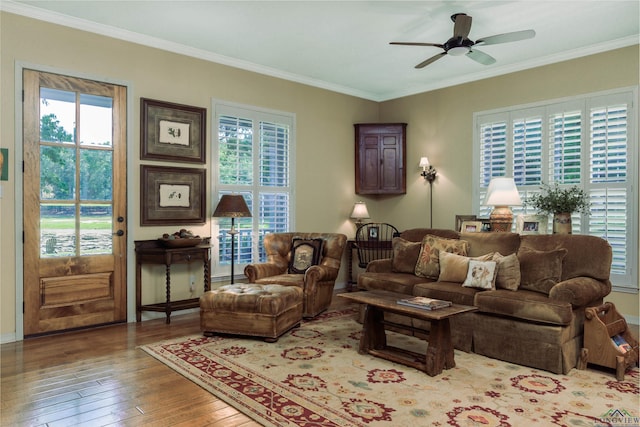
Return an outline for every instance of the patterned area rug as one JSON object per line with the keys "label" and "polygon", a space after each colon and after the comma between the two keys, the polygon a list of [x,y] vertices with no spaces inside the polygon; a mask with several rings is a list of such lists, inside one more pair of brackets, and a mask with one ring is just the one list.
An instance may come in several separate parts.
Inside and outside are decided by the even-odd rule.
{"label": "patterned area rug", "polygon": [[[257,339],[194,335],[141,347],[149,354],[265,426],[359,426],[521,426],[525,425],[564,426],[639,426],[639,370],[627,370],[624,381],[616,381],[614,370],[573,370],[567,375],[559,375],[459,351],[455,352],[456,367],[432,378],[414,369],[357,352],[361,330],[353,310],[329,312],[287,333],[275,343],[267,343]],[[394,346],[424,353],[426,342],[399,334],[388,333],[388,341]]]}

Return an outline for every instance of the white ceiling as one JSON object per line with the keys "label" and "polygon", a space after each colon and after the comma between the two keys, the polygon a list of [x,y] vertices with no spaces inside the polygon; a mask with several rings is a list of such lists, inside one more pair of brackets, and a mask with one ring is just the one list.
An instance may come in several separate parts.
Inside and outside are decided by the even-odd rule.
{"label": "white ceiling", "polygon": [[[565,60],[639,43],[640,0],[614,1],[534,1],[212,1],[118,1],[114,0],[60,1],[0,0],[2,10],[167,50],[377,101],[381,101]],[[458,11],[473,16],[470,40],[507,32],[535,29],[536,38],[512,43],[484,46],[478,49],[496,58],[496,64],[484,66],[466,57],[447,56],[423,69],[414,69],[415,64],[443,51],[435,47],[390,46],[389,41],[409,41],[443,43],[452,36],[453,26],[450,16]]]}

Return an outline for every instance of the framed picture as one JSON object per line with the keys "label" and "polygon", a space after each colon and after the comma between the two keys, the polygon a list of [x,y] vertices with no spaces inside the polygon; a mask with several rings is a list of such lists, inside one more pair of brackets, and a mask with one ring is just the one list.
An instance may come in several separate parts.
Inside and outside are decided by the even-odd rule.
{"label": "framed picture", "polygon": [[206,108],[195,107],[141,98],[141,159],[178,161],[205,164],[206,148]]}
{"label": "framed picture", "polygon": [[516,227],[516,232],[520,234],[547,234],[548,215],[523,215],[521,214],[517,216]]}
{"label": "framed picture", "polygon": [[377,226],[370,226],[368,229],[368,240],[378,240],[379,236],[379,227]]}
{"label": "framed picture", "polygon": [[472,232],[482,232],[482,225],[483,225],[481,221],[463,221],[461,227],[460,232],[463,232],[467,233]]}
{"label": "framed picture", "polygon": [[476,215],[456,215],[455,218],[455,230],[459,232],[462,230],[462,225],[464,221],[475,221],[476,219]]}
{"label": "framed picture", "polygon": [[9,176],[8,168],[9,164],[8,163],[9,159],[8,152],[8,148],[3,148],[1,149],[0,150],[0,180],[4,181],[8,181],[8,174]]}
{"label": "framed picture", "polygon": [[482,225],[482,232],[488,232],[492,231],[491,227],[491,223],[489,218],[477,218],[478,221],[481,221]]}
{"label": "framed picture", "polygon": [[206,170],[194,168],[164,167],[141,165],[141,226],[177,224],[204,224],[206,212]]}

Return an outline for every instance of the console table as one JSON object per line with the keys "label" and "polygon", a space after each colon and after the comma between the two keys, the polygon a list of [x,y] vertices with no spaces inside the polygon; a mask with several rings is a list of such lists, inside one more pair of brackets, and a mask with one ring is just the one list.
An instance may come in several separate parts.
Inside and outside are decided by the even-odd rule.
{"label": "console table", "polygon": [[[191,247],[170,248],[163,246],[161,242],[157,240],[135,241],[136,261],[136,321],[141,322],[141,311],[166,312],[166,323],[170,325],[170,314],[175,311],[199,307],[199,298],[194,298],[176,301],[171,301],[171,264],[182,264],[200,260],[203,264],[204,278],[204,291],[210,291],[210,269],[211,265],[210,254],[210,238],[204,238],[202,244]],[[143,264],[163,264],[166,268],[166,302],[142,305],[141,270]]]}

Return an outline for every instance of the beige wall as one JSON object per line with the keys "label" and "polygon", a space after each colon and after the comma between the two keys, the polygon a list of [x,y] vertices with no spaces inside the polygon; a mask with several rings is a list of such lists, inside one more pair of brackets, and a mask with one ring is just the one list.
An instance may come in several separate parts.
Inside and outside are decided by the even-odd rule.
{"label": "beige wall", "polygon": [[[16,62],[70,74],[126,84],[130,91],[130,141],[133,164],[130,192],[139,188],[139,98],[145,97],[210,108],[212,98],[296,113],[296,229],[303,231],[334,231],[353,236],[355,228],[348,218],[354,200],[366,200],[373,221],[389,221],[401,229],[429,226],[429,191],[417,168],[419,156],[428,155],[440,174],[434,185],[434,227],[451,228],[456,213],[470,213],[472,112],[611,88],[638,84],[638,47],[631,48],[532,70],[386,102],[381,104],[233,68],[6,13],[0,13],[0,145],[10,151],[10,180],[1,183],[0,220],[0,339],[15,334],[16,278],[16,230],[22,229],[15,216],[16,183],[13,175],[16,147],[15,116]],[[364,198],[354,194],[353,123],[379,121],[408,122],[407,173],[407,195],[394,197]],[[139,227],[139,203],[131,207],[128,232],[134,240],[157,238],[168,227]],[[610,298],[629,316],[638,316],[637,294],[630,298],[614,294]],[[163,289],[163,271],[152,271],[147,288]],[[209,223],[202,227],[189,227],[199,234],[209,235]],[[339,279],[340,284],[346,281],[346,265]]]}

